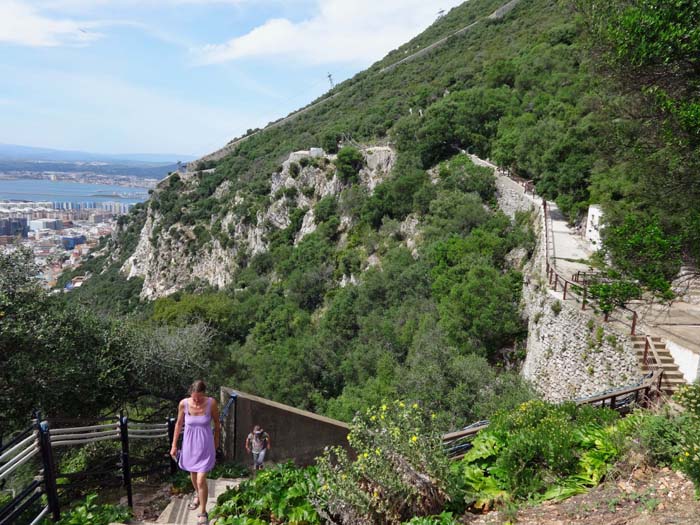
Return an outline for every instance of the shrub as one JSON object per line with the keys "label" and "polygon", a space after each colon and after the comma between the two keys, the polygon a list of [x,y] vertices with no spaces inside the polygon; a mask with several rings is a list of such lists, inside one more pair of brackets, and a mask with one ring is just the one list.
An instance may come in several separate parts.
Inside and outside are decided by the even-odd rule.
{"label": "shrub", "polygon": [[312,161],[311,160],[309,157],[303,157],[299,159],[299,165],[302,167],[300,168],[304,168],[310,165]]}
{"label": "shrub", "polygon": [[639,285],[632,281],[617,280],[610,282],[603,282],[591,283],[589,287],[589,293],[598,303],[602,311],[608,313],[612,312],[616,307],[623,306],[630,300],[641,296],[641,289]]}
{"label": "shrub", "polygon": [[299,468],[290,462],[271,469],[260,471],[254,478],[244,482],[236,488],[230,489],[218,497],[216,506],[211,512],[212,516],[218,516],[217,525],[266,525],[270,523],[285,523],[310,525],[319,524],[321,520],[308,499],[317,484],[315,467]]}
{"label": "shrub", "polygon": [[633,278],[638,280],[652,289],[665,295],[669,294],[670,282],[676,275],[681,263],[681,245],[679,236],[669,234],[662,229],[659,219],[655,217],[647,217],[628,215],[621,224],[608,226],[603,230],[605,246],[611,255],[616,266]]}
{"label": "shrub", "polygon": [[295,162],[291,162],[289,165],[289,171],[290,175],[292,178],[296,178],[300,173],[301,169],[299,165]]}
{"label": "shrub", "polygon": [[331,216],[335,216],[337,213],[337,201],[334,195],[328,195],[320,200],[316,205],[314,209],[314,216],[316,224],[319,224],[328,220]]}
{"label": "shrub", "polygon": [[684,386],[676,393],[675,398],[683,407],[685,411],[681,427],[680,453],[677,462],[678,468],[688,476],[694,482],[696,497],[700,497],[700,385],[695,384]]}
{"label": "shrub", "polygon": [[456,465],[453,470],[457,477],[466,502],[480,508],[487,507],[497,502],[562,498],[584,491],[588,487],[597,485],[623,450],[616,427],[608,425],[619,416],[611,410],[584,406],[579,407],[572,403],[553,405],[539,401],[530,401],[511,412],[500,412],[493,418],[489,427],[474,439],[472,448],[461,463]]}
{"label": "shrub", "polygon": [[86,498],[84,503],[81,503],[72,508],[68,513],[64,513],[57,525],[108,525],[115,522],[124,522],[130,519],[132,514],[130,509],[123,507],[111,505],[99,505],[94,502],[98,494],[90,494]]}
{"label": "shrub", "polygon": [[359,182],[358,175],[364,164],[364,158],[361,152],[355,148],[346,146],[339,151],[335,162],[339,178],[344,184]]}
{"label": "shrub", "polygon": [[625,426],[629,426],[629,434],[634,444],[638,445],[651,464],[657,466],[672,466],[680,455],[682,438],[682,424],[679,419],[665,414],[652,414],[642,411],[637,411],[624,419]]}
{"label": "shrub", "polygon": [[398,524],[415,516],[426,516],[440,512],[448,496],[446,489],[447,460],[442,448],[442,440],[418,405],[396,401],[359,413],[353,420],[348,440],[358,458],[352,462],[344,449],[337,447],[326,452],[318,462],[320,486],[313,499],[320,515],[329,522],[341,524],[359,523]]}
{"label": "shrub", "polygon": [[560,301],[557,300],[552,303],[551,307],[552,311],[555,315],[559,315],[562,309],[562,306]]}

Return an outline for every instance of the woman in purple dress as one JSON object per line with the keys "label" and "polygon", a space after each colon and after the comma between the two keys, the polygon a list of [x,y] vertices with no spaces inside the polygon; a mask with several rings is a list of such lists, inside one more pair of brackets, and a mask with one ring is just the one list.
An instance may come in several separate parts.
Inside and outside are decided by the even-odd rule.
{"label": "woman in purple dress", "polygon": [[[208,521],[206,506],[208,496],[207,473],[213,469],[220,440],[220,425],[217,401],[206,396],[206,385],[202,380],[196,380],[190,388],[190,397],[182,400],[179,404],[178,417],[175,428],[174,437],[170,453],[174,460],[178,455],[177,443],[184,424],[184,436],[178,462],[180,468],[190,472],[192,483],[195,491],[193,499],[189,506],[190,510],[200,509],[197,518],[197,523],[206,525]],[[215,425],[212,432],[212,421]]]}

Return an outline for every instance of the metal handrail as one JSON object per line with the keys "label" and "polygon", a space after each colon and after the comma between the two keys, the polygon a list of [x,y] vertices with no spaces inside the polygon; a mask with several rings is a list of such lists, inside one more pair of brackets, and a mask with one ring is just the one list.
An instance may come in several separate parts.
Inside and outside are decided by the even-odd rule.
{"label": "metal handrail", "polygon": [[36,432],[33,425],[25,429],[20,432],[16,435],[8,442],[1,446],[0,447],[0,453],[4,453],[9,447],[12,447],[24,439],[30,434]]}
{"label": "metal handrail", "polygon": [[13,445],[12,447],[4,451],[0,456],[0,462],[4,461],[9,457],[17,453],[17,450],[21,449],[24,446],[28,445],[33,440],[37,440],[36,434],[34,434]]}
{"label": "metal handrail", "polygon": [[90,438],[69,440],[59,440],[57,441],[51,440],[51,445],[55,447],[75,445],[115,439],[119,439],[120,435],[119,431],[115,431],[107,435],[103,436]]}
{"label": "metal handrail", "polygon": [[84,432],[98,430],[109,429],[113,429],[118,427],[118,422],[115,421],[114,423],[86,426],[79,427],[59,428],[52,428],[51,431],[52,435],[65,434],[73,432]]}
{"label": "metal handrail", "polygon": [[[644,377],[640,384],[634,385],[611,391],[591,397],[573,401],[578,405],[591,405],[600,403],[600,406],[605,406],[605,402],[609,400],[609,407],[614,410],[620,410],[625,408],[629,405],[631,401],[623,401],[623,403],[618,403],[618,398],[634,395],[634,402],[639,401],[639,394],[643,392],[644,396],[643,400],[648,400],[651,388],[655,386],[660,390],[660,386],[663,375],[663,369],[653,370],[653,372],[650,377]],[[448,452],[456,452],[457,454],[450,456],[453,459],[458,459],[464,455],[459,453],[470,447],[470,443],[457,443],[460,439],[472,438],[489,426],[489,421],[480,421],[460,430],[444,434],[442,440],[445,447],[452,447]]]}
{"label": "metal handrail", "polygon": [[[549,285],[553,285],[553,290],[557,291],[560,281],[563,288],[563,300],[566,300],[567,293],[572,293],[578,296],[577,288],[582,288],[583,292],[582,294],[581,309],[585,310],[588,301],[595,302],[588,298],[588,290],[587,283],[582,284],[566,278],[557,272],[554,262],[550,263],[549,244],[550,239],[549,232],[549,218],[547,202],[543,198],[542,203],[544,225],[545,241],[545,256],[546,272]],[[636,328],[638,320],[638,316],[637,312],[623,305],[616,308],[632,313],[632,317],[630,335],[636,335]],[[608,323],[610,312],[605,312],[604,321]],[[553,235],[551,240],[553,245]]]}
{"label": "metal handrail", "polygon": [[77,433],[67,434],[54,434],[52,430],[52,442],[62,440],[60,441],[67,440],[82,439],[112,435],[116,432],[118,434],[118,426],[113,424],[109,430],[99,431],[89,431]]}
{"label": "metal handrail", "polygon": [[6,463],[0,470],[0,479],[7,477],[11,473],[22,465],[29,461],[32,458],[40,452],[39,447],[34,445],[13,458],[10,462]]}
{"label": "metal handrail", "polygon": [[[654,342],[649,335],[645,335],[645,345],[643,357],[643,364],[651,370],[660,370],[662,367],[661,360],[656,350]],[[648,358],[649,350],[651,350],[651,353],[654,360],[654,365],[650,364]]]}

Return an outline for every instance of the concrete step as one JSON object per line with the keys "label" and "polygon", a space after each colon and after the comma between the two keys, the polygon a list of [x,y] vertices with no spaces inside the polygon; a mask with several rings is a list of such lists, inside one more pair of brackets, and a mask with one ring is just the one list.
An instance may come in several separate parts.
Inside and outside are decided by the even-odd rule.
{"label": "concrete step", "polygon": [[[666,361],[675,362],[672,355],[668,352],[656,352],[656,356],[651,352],[646,353],[647,359],[652,360],[658,357],[658,359],[662,361]],[[636,351],[636,355],[640,361],[644,358],[645,352],[641,350]]]}
{"label": "concrete step", "polygon": [[[680,384],[685,383],[685,380],[681,374],[675,375],[671,375],[667,373],[664,373],[664,378],[662,382],[666,381],[670,383],[676,383]],[[668,376],[670,377],[665,377]]]}
{"label": "concrete step", "polygon": [[[666,349],[666,347],[665,343],[661,342],[654,342],[653,347],[653,348],[657,350],[657,351]],[[646,346],[644,342],[638,342],[633,344],[633,348],[636,349],[642,349],[642,350],[647,347]]]}
{"label": "concrete step", "polygon": [[[198,509],[192,510],[186,508],[193,499],[193,492],[186,496],[179,498],[173,498],[169,504],[156,521],[156,525],[189,525],[196,524],[197,520]],[[206,508],[209,513],[216,504],[217,497],[228,489],[239,485],[245,479],[238,479],[223,478],[214,480],[208,480],[209,495]]]}

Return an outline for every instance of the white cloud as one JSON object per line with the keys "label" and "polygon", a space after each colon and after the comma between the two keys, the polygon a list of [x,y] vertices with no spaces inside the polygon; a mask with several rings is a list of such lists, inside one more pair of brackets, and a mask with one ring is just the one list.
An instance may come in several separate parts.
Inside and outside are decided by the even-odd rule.
{"label": "white cloud", "polygon": [[64,88],[22,104],[21,110],[3,115],[3,125],[0,129],[0,142],[41,144],[62,149],[87,149],[109,153],[129,151],[139,152],[176,151],[182,153],[203,154],[214,150],[247,128],[265,124],[258,113],[244,108],[226,107],[195,101],[161,89],[157,90],[108,75],[68,73],[54,70],[4,67],[0,63],[0,76],[10,76],[17,90],[27,90],[40,83]]}
{"label": "white cloud", "polygon": [[377,59],[387,52],[408,40],[430,24],[436,17],[438,10],[450,8],[461,3],[461,0],[445,0],[440,2],[420,0],[353,0],[318,0],[317,14],[309,19],[296,23],[286,19],[271,19],[244,35],[232,39],[222,44],[212,44],[192,51],[200,64],[212,64],[242,59],[268,57],[291,58],[299,62],[314,64],[348,62],[365,64]]}
{"label": "white cloud", "polygon": [[69,19],[54,19],[43,16],[34,8],[24,3],[14,0],[0,0],[0,42],[36,47],[47,47],[63,45],[84,45],[101,37],[101,35],[90,29],[96,25],[92,22],[81,22]]}

